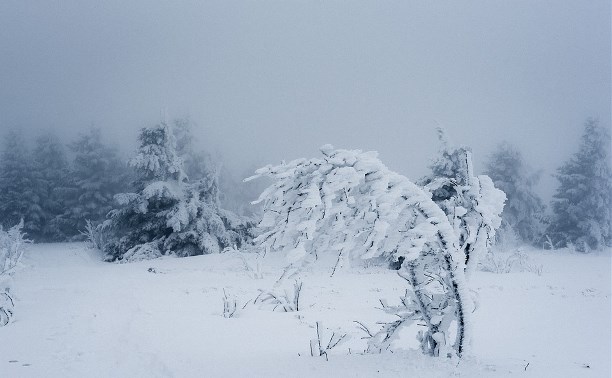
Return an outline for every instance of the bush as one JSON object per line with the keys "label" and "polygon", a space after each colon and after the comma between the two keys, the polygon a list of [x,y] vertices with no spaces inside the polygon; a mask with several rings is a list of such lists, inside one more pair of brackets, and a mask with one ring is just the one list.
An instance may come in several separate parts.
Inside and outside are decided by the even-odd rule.
{"label": "bush", "polygon": [[25,247],[28,242],[24,237],[23,230],[23,220],[18,224],[5,232],[0,225],[0,326],[6,325],[12,319],[14,312],[14,302],[10,292],[10,278],[14,272],[25,250]]}

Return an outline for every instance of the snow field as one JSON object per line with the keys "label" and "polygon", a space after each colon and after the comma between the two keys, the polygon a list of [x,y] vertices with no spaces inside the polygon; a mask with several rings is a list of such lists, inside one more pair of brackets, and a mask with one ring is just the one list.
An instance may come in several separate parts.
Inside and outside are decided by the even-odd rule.
{"label": "snow field", "polygon": [[[15,321],[0,330],[0,377],[360,377],[383,376],[444,377],[450,376],[610,377],[610,254],[584,255],[560,251],[552,252],[528,251],[530,258],[544,268],[541,275],[527,272],[503,274],[475,272],[470,285],[479,298],[479,307],[473,315],[473,355],[460,361],[427,357],[416,351],[362,355],[366,342],[354,321],[361,321],[374,331],[378,320],[392,320],[379,309],[379,299],[385,299],[391,304],[397,302],[405,289],[405,282],[392,271],[380,268],[350,268],[330,277],[331,265],[326,262],[307,269],[301,277],[303,287],[299,312],[274,312],[270,304],[252,304],[260,289],[271,290],[285,263],[281,256],[269,253],[262,261],[262,279],[257,279],[245,266],[238,252],[183,258],[170,257],[127,264],[104,263],[97,252],[77,244],[33,244],[23,257],[24,268],[15,275],[12,289],[17,301]],[[316,338],[316,321],[322,322],[324,342],[334,331],[347,334],[348,340],[330,351],[328,357],[310,357],[310,340]],[[223,290],[230,296],[237,297],[238,309],[235,317],[223,318]],[[409,333],[400,342],[405,346],[416,345]],[[252,267],[255,255],[245,255]]]}

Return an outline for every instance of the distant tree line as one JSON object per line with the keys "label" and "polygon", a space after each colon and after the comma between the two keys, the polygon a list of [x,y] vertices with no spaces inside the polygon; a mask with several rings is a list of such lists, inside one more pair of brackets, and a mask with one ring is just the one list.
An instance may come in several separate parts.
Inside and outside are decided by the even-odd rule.
{"label": "distant tree line", "polygon": [[[262,185],[242,188],[221,164],[213,160],[210,155],[194,147],[194,137],[191,132],[191,124],[188,120],[178,119],[168,124],[164,123],[141,131],[140,138],[141,145],[136,157],[127,162],[116,149],[104,141],[101,129],[92,127],[68,143],[64,143],[53,131],[42,132],[29,142],[17,128],[4,133],[0,146],[0,226],[6,230],[24,220],[23,229],[28,238],[36,242],[54,242],[83,240],[88,237],[86,230],[95,229],[108,219],[117,220],[117,211],[123,208],[124,193],[137,192],[145,189],[146,183],[168,177],[159,170],[165,168],[136,164],[136,158],[145,156],[146,149],[152,157],[155,153],[162,153],[154,148],[154,143],[162,143],[153,130],[166,130],[165,153],[173,156],[174,169],[180,169],[183,176],[178,182],[182,185],[199,185],[199,191],[206,192],[207,201],[218,207],[227,207],[252,216],[258,208],[247,208],[245,204],[257,197],[258,193],[253,193]],[[241,219],[238,215],[233,219],[228,210],[224,221]],[[119,258],[118,253],[113,251],[114,258]]]}
{"label": "distant tree line", "polygon": [[124,190],[128,185],[130,174],[114,149],[103,143],[99,129],[92,128],[65,146],[53,132],[46,132],[36,137],[33,147],[28,146],[22,134],[16,130],[10,130],[4,137],[0,159],[0,224],[6,229],[24,220],[23,230],[30,239],[39,242],[50,242],[76,240],[81,238],[80,231],[85,229],[86,221],[101,222],[113,206],[113,198],[115,194]]}
{"label": "distant tree line", "polygon": [[501,143],[489,158],[484,172],[493,179],[495,186],[506,192],[507,199],[502,216],[503,222],[499,238],[517,237],[519,241],[549,248],[557,248],[571,246],[579,251],[594,250],[612,246],[612,172],[610,166],[610,131],[600,125],[597,119],[588,119],[585,123],[579,150],[567,161],[558,168],[555,176],[560,183],[548,209],[540,197],[535,193],[534,188],[540,177],[539,173],[529,168],[518,149],[507,142]]}
{"label": "distant tree line", "polygon": [[[250,225],[260,218],[259,208],[248,205],[266,185],[239,182],[208,154],[195,148],[189,120],[177,120],[141,130],[139,138],[140,146],[128,165],[115,149],[104,142],[100,128],[91,128],[66,145],[52,132],[40,133],[30,146],[18,130],[5,132],[0,148],[0,224],[5,230],[24,220],[23,231],[35,242],[83,240],[83,231],[103,225],[108,233],[113,227],[121,237],[106,245],[107,252],[116,259],[122,258],[119,250],[126,251],[136,246],[137,239],[145,244],[157,239],[157,253],[164,254],[167,249],[183,243],[180,254],[206,253],[235,244],[241,239],[223,232],[230,230],[246,236],[245,223],[234,213],[251,216]],[[552,248],[571,246],[582,252],[612,246],[612,228],[611,224],[612,192],[610,158],[610,132],[593,119],[588,119],[585,124],[579,150],[557,169],[556,176],[560,184],[549,207],[534,191],[541,174],[530,168],[517,148],[506,142],[499,144],[486,162],[484,171],[506,195],[507,199],[502,216],[502,226],[496,238]],[[421,185],[430,187],[434,198],[442,207],[457,206],[448,202],[448,183],[425,178]],[[445,161],[440,160],[435,168],[438,175],[464,180],[445,171],[460,163],[448,152]],[[141,234],[129,236],[125,224],[148,223],[148,237]],[[161,226],[162,215],[151,217],[151,211],[169,216],[181,217],[179,223]],[[151,184],[162,182],[174,182],[175,192],[168,188],[153,194]],[[180,244],[168,230],[174,227],[184,231]],[[178,210],[190,197],[193,208]],[[139,212],[145,202],[150,208],[145,215]],[[197,225],[188,217],[207,218]],[[466,241],[476,235],[465,235]],[[234,229],[242,222],[241,231]]]}

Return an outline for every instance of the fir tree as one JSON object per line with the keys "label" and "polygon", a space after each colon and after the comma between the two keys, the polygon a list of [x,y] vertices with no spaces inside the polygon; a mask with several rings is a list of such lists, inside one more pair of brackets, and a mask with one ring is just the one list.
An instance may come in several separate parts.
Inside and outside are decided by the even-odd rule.
{"label": "fir tree", "polygon": [[68,163],[64,147],[56,135],[50,131],[39,136],[36,140],[36,144],[33,152],[35,185],[34,190],[38,199],[38,204],[35,223],[36,229],[30,232],[35,241],[62,241],[78,232],[61,217],[67,210],[68,203],[74,195],[74,186],[71,180]]}
{"label": "fir tree", "polygon": [[231,217],[219,208],[216,194],[217,190],[214,180],[201,179],[190,183],[184,171],[183,160],[177,153],[175,136],[170,126],[163,123],[155,127],[142,129],[139,137],[140,143],[137,156],[130,160],[129,165],[135,170],[136,178],[134,185],[135,192],[118,194],[115,197],[120,207],[111,211],[108,220],[103,223],[101,229],[112,234],[104,249],[110,260],[133,260],[153,258],[169,253],[184,256],[218,252],[223,248],[240,244],[242,240],[239,227],[234,231]]}
{"label": "fir tree", "polygon": [[127,189],[126,183],[128,176],[125,166],[118,157],[116,151],[103,143],[100,128],[92,128],[86,133],[82,134],[69,146],[74,154],[72,169],[72,176],[76,190],[76,194],[67,214],[63,216],[70,222],[75,230],[85,230],[87,221],[97,224],[103,221],[112,208],[114,195]]}
{"label": "fir tree", "polygon": [[36,215],[39,211],[38,206],[39,200],[34,192],[33,163],[23,138],[22,134],[14,130],[10,130],[6,135],[4,139],[2,154],[0,160],[0,224],[7,229],[19,223],[22,218],[24,221],[24,231],[28,233],[37,229],[38,221]]}
{"label": "fir tree", "polygon": [[250,204],[267,185],[266,180],[251,181],[245,183],[241,180],[257,167],[251,167],[238,181],[221,162],[219,158],[213,158],[208,152],[195,150],[194,146],[198,139],[192,133],[193,124],[187,119],[178,119],[173,121],[173,132],[176,138],[177,153],[183,160],[186,174],[191,182],[202,180],[211,184],[210,188],[217,192],[209,195],[217,197],[222,207],[244,217],[256,218],[261,211],[261,207]]}
{"label": "fir tree", "polygon": [[608,130],[600,126],[598,121],[594,119],[587,119],[579,151],[558,169],[556,176],[560,183],[552,202],[552,207],[554,215],[548,231],[555,242],[562,247],[572,242],[579,250],[598,249],[612,245],[612,228],[611,224],[612,198],[612,190],[610,160],[610,134]]}
{"label": "fir tree", "polygon": [[172,131],[176,141],[176,151],[183,161],[184,170],[190,181],[196,181],[204,178],[209,181],[213,180],[217,181],[218,171],[217,167],[219,164],[215,163],[209,154],[201,150],[196,150],[194,146],[198,139],[193,133],[192,129],[193,125],[188,119],[175,119],[172,124]]}
{"label": "fir tree", "polygon": [[519,150],[507,142],[503,142],[497,146],[496,151],[490,156],[485,168],[485,172],[494,182],[495,186],[506,193],[507,199],[502,215],[503,224],[501,228],[517,234],[522,241],[534,244],[541,239],[544,225],[542,221],[545,207],[541,199],[533,190],[539,179],[539,174],[532,172],[525,163]]}

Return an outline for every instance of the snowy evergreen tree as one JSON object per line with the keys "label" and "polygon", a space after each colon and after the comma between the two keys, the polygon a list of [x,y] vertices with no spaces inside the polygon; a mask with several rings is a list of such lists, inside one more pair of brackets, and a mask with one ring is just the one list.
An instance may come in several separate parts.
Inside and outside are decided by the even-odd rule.
{"label": "snowy evergreen tree", "polygon": [[612,183],[610,163],[610,131],[600,126],[598,120],[590,119],[586,121],[579,151],[557,170],[556,177],[559,181],[559,186],[552,202],[552,208],[554,215],[548,231],[555,242],[562,246],[572,243],[580,250],[598,249],[608,246],[612,246],[612,227],[611,223],[612,199]]}
{"label": "snowy evergreen tree", "polygon": [[260,216],[261,207],[250,204],[268,184],[265,180],[243,183],[242,179],[255,170],[256,165],[243,172],[239,180],[226,167],[219,156],[213,156],[205,151],[197,150],[194,146],[200,142],[193,132],[193,123],[188,119],[177,119],[172,122],[173,132],[176,138],[177,154],[183,159],[185,172],[191,182],[203,180],[211,183],[215,183],[210,187],[217,192],[210,195],[218,196],[219,203],[222,208],[246,218],[256,218]]}
{"label": "snowy evergreen tree", "polygon": [[[262,193],[258,201],[264,202],[264,216],[259,226],[261,233],[255,240],[256,244],[267,251],[281,251],[286,252],[289,264],[283,277],[289,277],[297,273],[305,265],[332,253],[336,257],[332,272],[354,258],[369,259],[383,258],[402,261],[399,273],[409,284],[403,310],[397,321],[383,328],[371,341],[372,348],[385,348],[399,334],[398,330],[416,322],[426,323],[427,330],[419,336],[423,352],[430,355],[464,354],[469,342],[469,329],[470,299],[464,273],[465,257],[454,228],[442,210],[431,198],[431,194],[384,166],[375,152],[336,150],[328,145],[321,148],[323,159],[300,159],[277,166],[267,166],[258,170],[253,178],[264,176],[271,177],[275,183]],[[482,202],[478,208],[483,214],[498,218],[498,204]],[[482,185],[482,191],[496,191],[492,186]],[[456,332],[451,330],[451,323],[456,324]]]}
{"label": "snowy evergreen tree", "polygon": [[39,210],[38,207],[39,200],[34,191],[33,162],[22,135],[18,132],[14,130],[10,130],[5,136],[3,143],[2,154],[0,158],[0,225],[7,229],[18,223],[23,219],[24,221],[24,231],[28,233],[38,228],[38,220],[36,215]]}
{"label": "snowy evergreen tree", "polygon": [[68,162],[63,145],[55,134],[51,132],[46,132],[38,137],[33,152],[34,164],[33,169],[34,173],[34,189],[38,202],[33,221],[35,228],[28,233],[34,240],[46,242],[53,241],[62,241],[76,234],[77,230],[61,217],[67,210],[68,204],[76,192],[70,176]]}
{"label": "snowy evergreen tree", "polygon": [[135,192],[119,194],[115,196],[120,208],[111,211],[109,219],[102,224],[101,229],[111,235],[104,248],[110,260],[134,260],[152,258],[169,253],[185,256],[218,252],[225,247],[241,244],[242,240],[239,228],[232,216],[219,208],[216,194],[217,188],[214,180],[203,179],[190,183],[185,173],[182,159],[177,153],[175,136],[170,126],[164,123],[155,127],[143,129],[139,137],[140,143],[137,156],[130,160],[129,165],[136,171]]}
{"label": "snowy evergreen tree", "polygon": [[508,142],[504,142],[498,145],[494,153],[490,156],[485,168],[485,172],[493,181],[496,187],[505,192],[507,199],[502,215],[502,229],[506,229],[510,232],[515,232],[522,241],[534,244],[541,240],[544,229],[543,219],[545,207],[540,197],[533,190],[540,177],[537,173],[532,172],[525,163],[519,150]]}
{"label": "snowy evergreen tree", "polygon": [[432,193],[432,199],[446,214],[459,240],[460,247],[465,257],[466,271],[469,276],[475,269],[480,258],[489,251],[494,241],[496,230],[501,226],[501,218],[499,214],[503,212],[505,197],[504,193],[495,187],[490,177],[484,175],[474,176],[471,150],[467,147],[450,145],[442,129],[438,129],[439,137],[442,144],[438,158],[434,160],[430,167],[432,173],[419,181],[419,185],[423,186]]}
{"label": "snowy evergreen tree", "polygon": [[86,229],[86,222],[89,221],[98,224],[103,221],[112,208],[114,195],[128,189],[126,183],[128,176],[125,164],[118,157],[116,151],[103,143],[100,128],[91,128],[87,133],[83,133],[69,146],[74,154],[74,158],[71,172],[73,181],[76,188],[76,193],[64,218],[71,223],[73,229],[81,231]]}
{"label": "snowy evergreen tree", "polygon": [[190,181],[196,181],[202,179],[209,181],[218,180],[218,163],[215,163],[209,154],[201,150],[197,150],[194,146],[198,141],[192,130],[193,124],[187,119],[177,119],[172,122],[172,130],[176,140],[176,151],[183,161],[184,170]]}

